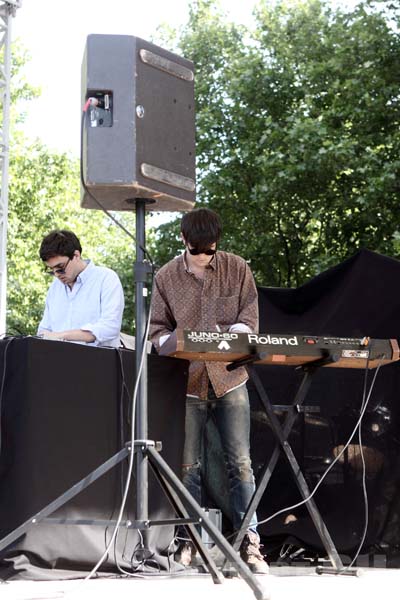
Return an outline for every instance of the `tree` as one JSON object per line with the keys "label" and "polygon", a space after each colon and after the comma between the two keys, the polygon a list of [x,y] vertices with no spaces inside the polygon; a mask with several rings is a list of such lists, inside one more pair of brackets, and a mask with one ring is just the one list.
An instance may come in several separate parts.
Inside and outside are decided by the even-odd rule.
{"label": "tree", "polygon": [[[52,229],[65,228],[73,230],[81,240],[84,256],[93,259],[95,263],[113,268],[119,274],[124,288],[126,303],[123,325],[125,331],[132,333],[134,321],[132,271],[132,265],[134,253],[133,244],[126,235],[101,212],[79,208],[79,162],[68,155],[53,153],[38,141],[29,143],[23,138],[16,136],[10,155],[8,258],[7,330],[12,332],[35,333],[43,311],[45,296],[50,280],[45,274],[38,252],[42,237]],[[134,227],[134,215],[128,214],[120,218],[128,229]]]}
{"label": "tree", "polygon": [[[199,0],[193,3],[188,24],[178,37],[178,48],[194,62],[196,74],[198,185],[198,203],[215,209],[222,216],[225,228],[224,247],[249,259],[259,285],[294,286],[352,254],[361,247],[396,256],[400,252],[399,213],[399,78],[400,40],[396,7],[386,3],[361,2],[352,12],[334,9],[321,0],[260,2],[256,14],[256,26],[253,32],[233,25],[218,11],[211,0]],[[177,222],[160,227],[158,234],[159,260],[165,260],[176,252]]]}
{"label": "tree", "polygon": [[[40,96],[40,90],[31,86],[26,78],[24,67],[29,61],[29,55],[21,44],[17,43],[13,49],[12,80],[12,116],[9,187],[9,212],[7,258],[8,283],[7,288],[7,330],[11,333],[35,334],[43,311],[46,292],[51,281],[45,274],[38,252],[42,237],[52,229],[65,228],[73,230],[81,240],[84,258],[91,258],[95,263],[113,268],[119,275],[125,292],[125,309],[122,330],[134,334],[134,292],[133,265],[135,257],[134,241],[101,211],[80,209],[80,184],[79,161],[67,154],[50,151],[40,140],[30,141],[22,133],[24,121],[24,104]],[[135,233],[135,217],[133,212],[114,215],[129,231]],[[151,230],[148,235],[148,245],[153,244]],[[77,126],[79,126],[79,117],[77,113]]]}

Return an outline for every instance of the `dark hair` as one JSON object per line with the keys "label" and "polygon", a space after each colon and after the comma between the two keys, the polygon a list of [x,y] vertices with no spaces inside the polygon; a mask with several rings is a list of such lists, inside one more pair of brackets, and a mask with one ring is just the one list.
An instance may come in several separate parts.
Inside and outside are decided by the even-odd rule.
{"label": "dark hair", "polygon": [[39,251],[40,257],[44,262],[55,256],[66,256],[71,259],[72,259],[76,250],[78,250],[81,254],[82,250],[81,245],[79,240],[73,232],[66,230],[53,230],[43,238]]}
{"label": "dark hair", "polygon": [[181,232],[187,243],[196,248],[201,249],[206,249],[211,245],[218,242],[221,236],[222,230],[222,225],[221,220],[217,213],[208,208],[199,208],[185,214],[182,219],[181,224]]}

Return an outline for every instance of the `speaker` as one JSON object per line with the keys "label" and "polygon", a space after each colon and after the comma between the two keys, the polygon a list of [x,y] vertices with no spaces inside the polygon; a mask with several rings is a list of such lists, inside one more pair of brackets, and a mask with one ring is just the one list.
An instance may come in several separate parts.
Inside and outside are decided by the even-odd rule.
{"label": "speaker", "polygon": [[[85,114],[81,158],[84,183],[105,209],[121,211],[134,209],[132,200],[136,198],[148,198],[147,209],[158,211],[186,211],[192,209],[195,201],[195,141],[194,78],[193,63],[144,40],[132,36],[95,34],[88,36],[82,66],[82,107],[90,99],[89,106]],[[100,208],[82,187],[81,206],[88,208]]]}

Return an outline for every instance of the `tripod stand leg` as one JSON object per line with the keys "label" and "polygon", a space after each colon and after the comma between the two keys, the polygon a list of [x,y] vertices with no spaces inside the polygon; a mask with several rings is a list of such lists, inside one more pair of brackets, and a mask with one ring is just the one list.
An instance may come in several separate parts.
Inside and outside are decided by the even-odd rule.
{"label": "tripod stand leg", "polygon": [[129,449],[126,447],[120,451],[100,466],[78,482],[39,511],[22,524],[0,540],[0,553],[30,529],[34,526],[57,510],[103,475],[117,465],[129,455]]}
{"label": "tripod stand leg", "polygon": [[[185,526],[188,530],[188,532],[192,541],[204,562],[213,579],[214,583],[222,584],[224,580],[209,552],[204,546],[200,536],[195,526],[191,524],[186,524]],[[165,493],[171,504],[175,510],[177,515],[188,520],[189,515],[184,506],[165,479],[163,479],[155,465],[153,465],[150,458],[149,463],[154,473]]]}
{"label": "tripod stand leg", "polygon": [[[253,515],[256,511],[264,493],[268,485],[281,453],[281,447],[280,442],[277,442],[272,455],[268,462],[265,463],[260,474],[257,488],[254,493],[249,505],[243,518],[240,529],[233,540],[232,545],[235,550],[239,549],[251,521]],[[296,406],[301,406],[308,391],[311,383],[310,371],[307,371],[304,375],[300,386],[292,403],[292,408],[285,420],[283,428],[283,437],[286,441],[298,416],[298,414],[295,409]],[[249,371],[251,376],[252,371],[250,366]],[[268,396],[264,389],[266,400]]]}
{"label": "tripod stand leg", "polygon": [[211,521],[205,516],[204,512],[183,485],[181,481],[157,452],[154,448],[148,447],[146,450],[153,468],[159,472],[159,476],[164,478],[171,488],[190,512],[198,518],[202,525],[216,545],[230,562],[234,564],[238,572],[243,578],[252,590],[258,600],[269,600],[270,596],[263,588],[247,566],[229,544]]}
{"label": "tripod stand leg", "polygon": [[279,422],[270,404],[260,379],[256,371],[252,368],[252,380],[255,386],[259,396],[264,405],[273,430],[293,473],[295,482],[303,499],[309,499],[304,503],[307,509],[318,533],[322,543],[334,568],[338,571],[343,570],[343,564],[332,539],[313,498],[310,498],[310,490],[291,447],[286,438]]}

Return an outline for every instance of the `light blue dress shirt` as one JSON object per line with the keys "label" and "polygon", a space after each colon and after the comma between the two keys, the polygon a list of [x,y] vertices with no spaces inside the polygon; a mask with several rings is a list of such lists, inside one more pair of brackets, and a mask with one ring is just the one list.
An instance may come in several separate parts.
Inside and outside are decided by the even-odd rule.
{"label": "light blue dress shirt", "polygon": [[96,339],[91,345],[119,347],[120,343],[120,333],[124,303],[124,296],[122,286],[117,274],[109,268],[95,266],[92,261],[87,261],[87,266],[78,276],[72,288],[55,278],[50,287],[47,294],[44,314],[37,331],[61,331],[79,329],[92,332]]}

